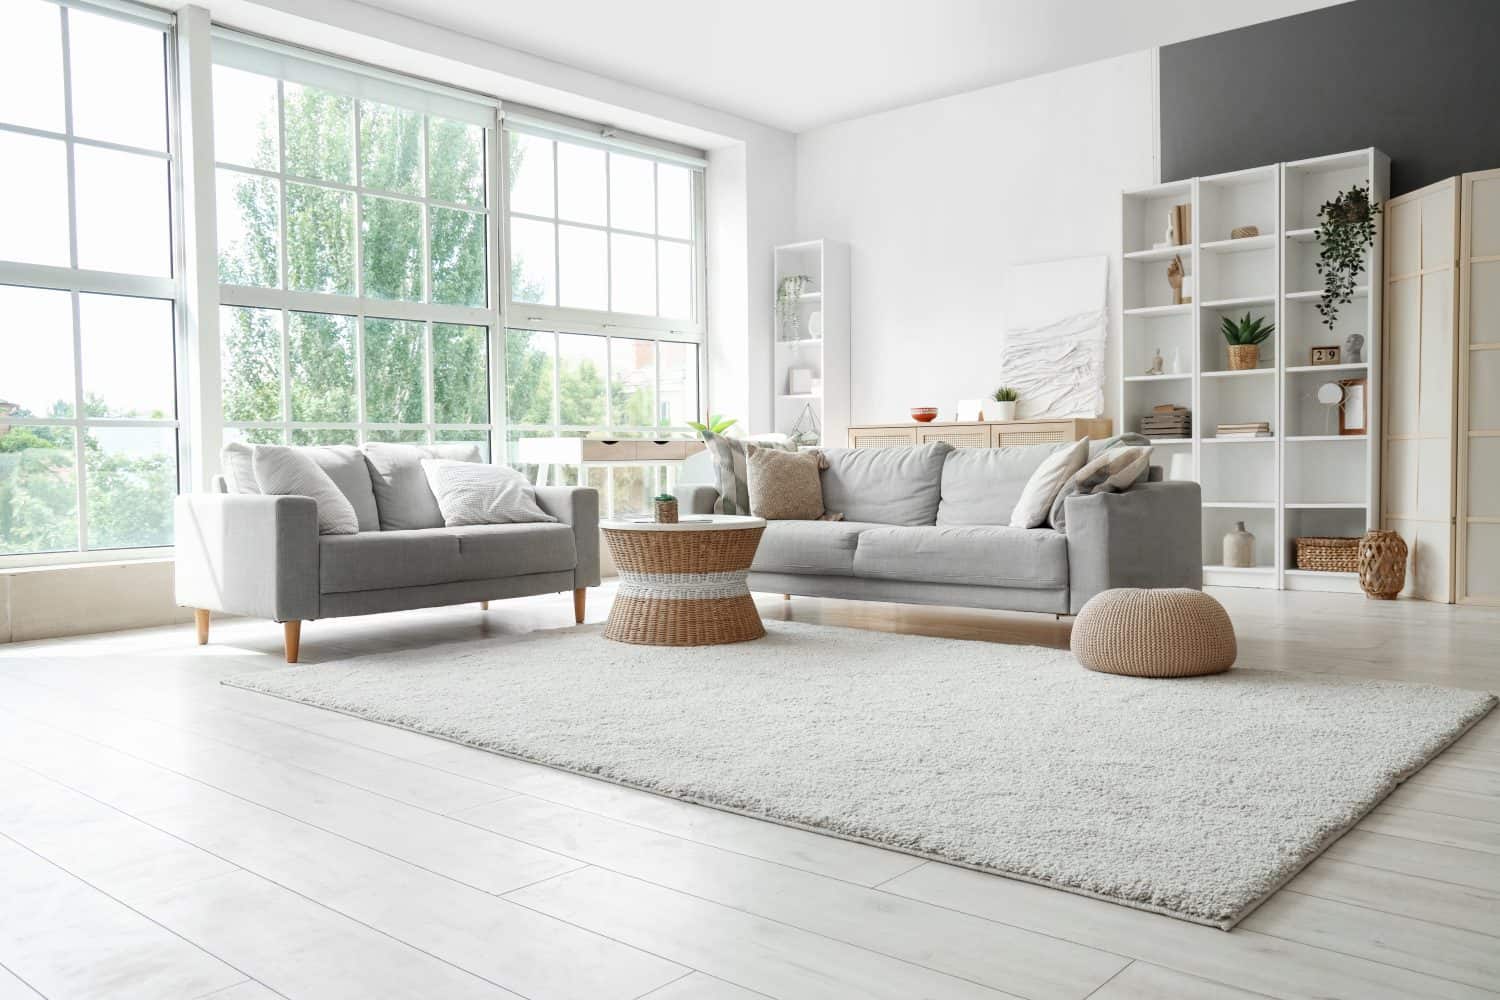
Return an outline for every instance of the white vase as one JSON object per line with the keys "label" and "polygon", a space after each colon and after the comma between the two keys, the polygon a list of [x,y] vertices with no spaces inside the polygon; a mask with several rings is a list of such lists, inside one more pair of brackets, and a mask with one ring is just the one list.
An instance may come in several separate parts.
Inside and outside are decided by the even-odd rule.
{"label": "white vase", "polygon": [[1235,528],[1224,535],[1222,545],[1223,566],[1248,568],[1255,566],[1254,555],[1255,536],[1246,529],[1244,521],[1236,522]]}
{"label": "white vase", "polygon": [[1016,420],[1017,401],[992,401],[986,408],[987,413],[993,406],[993,414],[988,417],[994,421],[1006,422]]}

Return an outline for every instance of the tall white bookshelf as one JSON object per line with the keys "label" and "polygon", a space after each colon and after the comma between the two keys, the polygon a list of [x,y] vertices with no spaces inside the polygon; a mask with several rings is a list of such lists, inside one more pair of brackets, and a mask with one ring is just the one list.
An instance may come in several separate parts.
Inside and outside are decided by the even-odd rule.
{"label": "tall white bookshelf", "polygon": [[[1320,573],[1295,568],[1294,538],[1309,535],[1359,535],[1378,524],[1380,281],[1381,242],[1378,229],[1355,300],[1343,307],[1333,330],[1323,325],[1316,307],[1322,282],[1314,269],[1318,248],[1312,237],[1319,205],[1356,183],[1371,186],[1372,197],[1383,204],[1388,194],[1389,160],[1376,149],[1365,150],[1184,180],[1123,193],[1122,375],[1119,428],[1132,431],[1155,405],[1170,403],[1192,409],[1192,434],[1180,439],[1154,441],[1157,459],[1171,477],[1197,480],[1203,491],[1203,558],[1206,584],[1286,589],[1359,590],[1355,574]],[[1316,401],[1316,389],[1325,382],[1365,376],[1368,430],[1361,436],[1339,435],[1336,410]],[[1261,345],[1259,367],[1232,371],[1220,322],[1248,314],[1274,321],[1277,330]],[[1256,536],[1254,568],[1222,566],[1222,537],[1240,520]],[[1356,331],[1366,337],[1360,363],[1311,366],[1311,347],[1339,344]],[[1159,247],[1173,205],[1190,204],[1193,227],[1179,246]],[[1174,305],[1166,267],[1176,256],[1193,280],[1192,301]],[[1271,438],[1217,438],[1218,424],[1268,420]],[[1163,375],[1145,374],[1158,350],[1168,365]],[[1233,229],[1255,225],[1258,235],[1232,239]]]}
{"label": "tall white bookshelf", "polygon": [[[841,447],[846,442],[850,417],[850,258],[848,244],[820,239],[774,247],[772,395],[774,430],[789,435],[810,412],[820,428],[820,443]],[[797,318],[795,324],[784,323],[775,300],[783,278],[803,274],[810,280],[794,306]],[[799,384],[812,379],[811,386]]]}

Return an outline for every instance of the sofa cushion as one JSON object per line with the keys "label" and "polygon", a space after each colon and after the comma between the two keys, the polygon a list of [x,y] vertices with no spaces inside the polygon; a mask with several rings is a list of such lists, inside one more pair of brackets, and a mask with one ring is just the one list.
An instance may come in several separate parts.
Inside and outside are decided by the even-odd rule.
{"label": "sofa cushion", "polygon": [[929,445],[883,448],[836,448],[823,451],[828,464],[822,479],[824,508],[830,513],[842,514],[848,521],[896,525],[932,525],[935,521],[940,499],[940,487],[944,458],[953,449],[947,443],[938,442]]}
{"label": "sofa cushion", "polygon": [[478,447],[472,444],[427,446],[387,443],[370,443],[365,445],[363,451],[376,502],[381,531],[443,527],[444,519],[420,463],[423,457],[475,462],[482,461]]}
{"label": "sofa cushion", "polygon": [[938,525],[1008,525],[1013,510],[1032,474],[1048,456],[1069,444],[1057,443],[1023,446],[1006,446],[994,448],[956,448],[945,457],[941,481],[941,499],[936,519]]}
{"label": "sofa cushion", "polygon": [[552,523],[535,523],[371,532],[354,535],[320,537],[320,593],[340,593],[421,586],[462,581],[500,578],[575,569],[577,558],[571,525]]}
{"label": "sofa cushion", "polygon": [[253,474],[253,445],[241,442],[228,442],[221,449],[221,470],[230,492],[245,494],[260,494],[260,489]]}
{"label": "sofa cushion", "polygon": [[353,507],[328,474],[303,449],[279,445],[255,445],[252,460],[253,471],[260,493],[269,496],[299,496],[312,498],[316,503],[319,534],[356,534],[359,530],[357,515]]}
{"label": "sofa cushion", "polygon": [[771,520],[817,520],[824,516],[821,483],[822,457],[818,451],[787,452],[775,449],[755,448],[748,455],[746,465],[750,515]]}
{"label": "sofa cushion", "polygon": [[855,549],[859,533],[880,526],[867,523],[843,521],[806,521],[787,520],[768,522],[751,567],[754,572],[852,576]]}
{"label": "sofa cushion", "polygon": [[935,526],[927,527],[877,527],[860,533],[854,557],[854,576],[863,578],[1028,589],[1064,589],[1068,582],[1067,542],[1065,536],[1049,529],[1020,529],[1001,526]]}

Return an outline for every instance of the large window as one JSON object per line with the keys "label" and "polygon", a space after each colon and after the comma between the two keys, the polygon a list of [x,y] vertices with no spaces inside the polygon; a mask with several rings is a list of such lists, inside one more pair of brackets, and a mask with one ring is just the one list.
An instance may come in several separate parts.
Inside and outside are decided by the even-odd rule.
{"label": "large window", "polygon": [[0,560],[170,545],[172,499],[178,489],[177,292],[172,198],[173,142],[168,103],[169,25],[162,20],[39,0],[8,0],[0,40],[0,160],[6,176],[0,187]]}
{"label": "large window", "polygon": [[[699,415],[700,345],[702,337],[701,170],[691,164],[564,138],[544,128],[521,125],[506,128],[510,303],[505,358],[508,455],[516,462],[515,441],[534,436],[580,436],[601,431],[620,437],[648,437],[682,429]],[[593,471],[593,484],[604,492],[606,511],[642,511],[653,492],[667,485],[663,469],[644,466]]]}
{"label": "large window", "polygon": [[370,441],[477,441],[488,447],[491,421],[489,343],[496,313],[491,298],[489,193],[494,110],[324,65],[227,37],[216,40],[213,84],[221,321],[221,363],[225,438],[261,443],[325,444]]}

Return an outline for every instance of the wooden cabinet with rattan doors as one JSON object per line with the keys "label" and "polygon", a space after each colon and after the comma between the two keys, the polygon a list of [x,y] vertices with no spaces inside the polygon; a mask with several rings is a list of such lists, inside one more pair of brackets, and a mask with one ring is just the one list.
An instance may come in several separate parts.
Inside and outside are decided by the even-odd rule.
{"label": "wooden cabinet with rattan doors", "polygon": [[849,429],[849,446],[854,448],[917,445],[941,441],[957,448],[985,448],[1070,442],[1085,438],[1098,439],[1109,437],[1113,432],[1113,421],[1108,418],[1068,418],[1047,420],[948,422],[917,424],[859,425]]}

